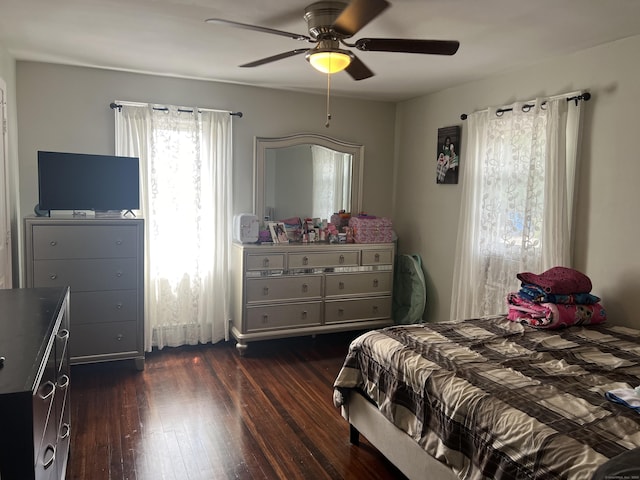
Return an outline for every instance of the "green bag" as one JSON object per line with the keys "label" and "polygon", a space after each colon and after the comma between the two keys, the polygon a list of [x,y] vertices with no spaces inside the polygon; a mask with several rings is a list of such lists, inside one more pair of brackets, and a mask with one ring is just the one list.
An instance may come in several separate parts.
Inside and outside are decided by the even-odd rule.
{"label": "green bag", "polygon": [[393,301],[393,310],[392,314],[395,324],[411,324],[424,322],[422,317],[426,304],[427,295],[426,292],[426,285],[420,256],[416,254],[398,254],[396,260],[396,266],[394,276]]}

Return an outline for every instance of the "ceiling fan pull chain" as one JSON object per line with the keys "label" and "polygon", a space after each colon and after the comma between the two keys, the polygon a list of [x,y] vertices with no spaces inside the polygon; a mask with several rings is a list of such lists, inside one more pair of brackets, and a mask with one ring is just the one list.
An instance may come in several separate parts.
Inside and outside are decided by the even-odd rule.
{"label": "ceiling fan pull chain", "polygon": [[331,117],[330,108],[330,83],[331,74],[327,72],[327,103],[326,101],[327,109],[327,120],[325,124],[325,128],[329,128],[330,124]]}

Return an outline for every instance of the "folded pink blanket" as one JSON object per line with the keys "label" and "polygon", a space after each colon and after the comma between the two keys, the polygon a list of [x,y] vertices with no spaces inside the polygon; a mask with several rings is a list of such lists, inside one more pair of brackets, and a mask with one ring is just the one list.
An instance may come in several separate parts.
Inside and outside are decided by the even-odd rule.
{"label": "folded pink blanket", "polygon": [[598,324],[606,321],[606,314],[605,310],[600,303],[587,305],[583,304],[568,304],[540,303],[532,302],[519,296],[516,292],[508,294],[507,299],[509,320],[527,324],[534,327],[552,329],[576,325]]}

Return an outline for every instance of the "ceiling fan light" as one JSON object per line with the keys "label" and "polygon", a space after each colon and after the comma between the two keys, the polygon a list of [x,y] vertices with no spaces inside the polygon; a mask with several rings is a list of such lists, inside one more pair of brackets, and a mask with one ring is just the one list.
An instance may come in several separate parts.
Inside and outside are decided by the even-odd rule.
{"label": "ceiling fan light", "polygon": [[351,54],[341,51],[316,51],[309,54],[307,59],[315,69],[323,73],[333,74],[341,71],[348,67],[352,60]]}

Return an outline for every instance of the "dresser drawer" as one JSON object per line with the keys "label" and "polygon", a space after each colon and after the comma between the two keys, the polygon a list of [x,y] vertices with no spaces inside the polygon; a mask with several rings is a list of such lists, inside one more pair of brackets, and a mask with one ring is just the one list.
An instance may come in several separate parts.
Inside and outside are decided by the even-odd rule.
{"label": "dresser drawer", "polygon": [[325,285],[325,296],[329,297],[334,296],[372,294],[390,294],[392,287],[392,271],[381,271],[379,272],[370,272],[354,274],[327,274]]}
{"label": "dresser drawer", "polygon": [[39,225],[33,227],[33,256],[34,260],[47,259],[76,258],[103,258],[136,257],[138,245],[138,230],[136,225],[97,225],[93,226],[89,225],[76,226],[72,225]]}
{"label": "dresser drawer", "polygon": [[73,337],[70,343],[71,348],[70,351],[72,358],[93,355],[124,353],[128,353],[137,351],[137,330],[138,326],[136,321],[129,322],[114,322],[95,324],[86,324],[78,325],[73,327]]}
{"label": "dresser drawer", "polygon": [[288,265],[289,269],[298,268],[329,267],[350,266],[357,266],[359,263],[359,251],[333,251],[330,252],[291,253],[288,257]]}
{"label": "dresser drawer", "polygon": [[377,265],[389,265],[393,263],[393,251],[390,249],[383,249],[379,250],[362,250],[362,265],[366,266]]}
{"label": "dresser drawer", "polygon": [[391,316],[392,297],[389,296],[385,297],[374,297],[365,299],[339,300],[327,301],[325,305],[325,324],[339,323],[344,322],[372,320],[392,317]]}
{"label": "dresser drawer", "polygon": [[135,290],[111,290],[107,291],[74,292],[73,297],[73,326],[82,324],[125,321],[136,320],[138,313],[138,292]]}
{"label": "dresser drawer", "polygon": [[260,270],[273,269],[280,270],[284,269],[284,254],[268,254],[264,255],[254,254],[248,254],[246,261],[246,270]]}
{"label": "dresser drawer", "polygon": [[321,321],[321,302],[311,302],[307,303],[295,303],[283,305],[261,306],[255,306],[247,307],[246,326],[248,332],[291,327],[294,328],[316,325],[320,325]]}
{"label": "dresser drawer", "polygon": [[246,302],[262,302],[276,300],[292,300],[299,299],[320,298],[322,293],[322,276],[305,276],[301,277],[281,277],[259,278],[249,278],[246,282]]}
{"label": "dresser drawer", "polygon": [[72,260],[39,260],[33,262],[33,287],[57,287],[70,286],[72,292],[103,290],[123,290],[136,289],[138,284],[137,271],[137,262],[133,259],[94,259]]}

